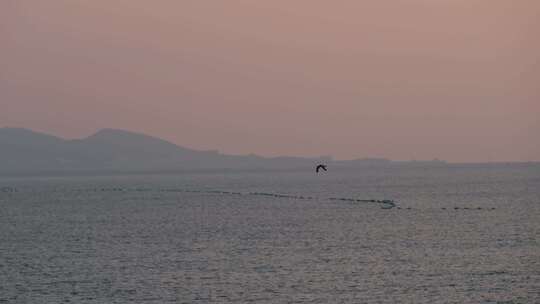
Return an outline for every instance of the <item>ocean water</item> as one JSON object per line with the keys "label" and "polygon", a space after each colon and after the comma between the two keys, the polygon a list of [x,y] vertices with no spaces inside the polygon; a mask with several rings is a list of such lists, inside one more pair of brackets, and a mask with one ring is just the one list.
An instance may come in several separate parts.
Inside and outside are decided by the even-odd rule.
{"label": "ocean water", "polygon": [[[408,167],[345,169],[330,168],[325,174],[317,175],[310,171],[267,172],[224,172],[220,173],[69,177],[0,178],[0,303],[540,303],[540,166],[536,164],[508,165],[453,165],[445,167]],[[385,204],[381,200],[393,200],[396,206]]]}

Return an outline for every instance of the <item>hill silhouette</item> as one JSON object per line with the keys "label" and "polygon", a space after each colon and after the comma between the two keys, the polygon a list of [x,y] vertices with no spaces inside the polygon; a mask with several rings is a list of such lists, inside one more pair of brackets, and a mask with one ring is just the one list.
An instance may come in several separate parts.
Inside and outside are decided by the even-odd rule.
{"label": "hill silhouette", "polygon": [[446,163],[438,160],[431,161],[397,162],[382,158],[369,158],[335,161],[331,157],[309,158],[284,156],[269,158],[252,154],[246,155],[232,155],[222,154],[217,151],[204,151],[186,148],[156,137],[130,131],[115,129],[103,129],[88,137],[70,140],[22,128],[0,128],[0,175],[47,173],[70,173],[149,172],[208,170],[235,170],[270,169],[274,170],[291,169],[314,169],[317,163],[331,164],[332,168],[349,168],[371,166],[385,166],[398,164],[417,165],[440,165]]}
{"label": "hill silhouette", "polygon": [[296,167],[300,166],[304,167],[311,166],[316,159],[293,157],[285,157],[267,158],[255,155],[230,155],[222,154],[216,151],[203,151],[186,148],[153,136],[117,129],[103,129],[92,135],[85,138],[69,140],[43,133],[21,128],[0,128],[0,173],[20,172],[75,171],[124,171],[216,169],[278,168]]}

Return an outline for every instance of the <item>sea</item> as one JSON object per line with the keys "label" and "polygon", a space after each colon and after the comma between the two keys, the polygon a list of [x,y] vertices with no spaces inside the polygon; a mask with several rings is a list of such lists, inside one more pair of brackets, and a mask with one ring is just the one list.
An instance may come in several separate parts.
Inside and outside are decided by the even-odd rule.
{"label": "sea", "polygon": [[312,170],[187,172],[96,176],[0,177],[0,303],[540,303],[540,164],[536,163],[496,164],[400,165],[382,167],[332,168],[318,175]]}

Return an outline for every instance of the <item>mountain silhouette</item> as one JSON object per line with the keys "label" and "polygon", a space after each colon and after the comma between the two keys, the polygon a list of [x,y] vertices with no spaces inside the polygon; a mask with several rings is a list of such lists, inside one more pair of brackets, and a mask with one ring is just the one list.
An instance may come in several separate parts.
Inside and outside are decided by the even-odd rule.
{"label": "mountain silhouette", "polygon": [[283,168],[303,166],[310,167],[316,159],[293,157],[285,157],[267,158],[255,155],[227,155],[214,151],[201,151],[182,147],[162,139],[147,135],[118,129],[103,129],[92,135],[85,138],[69,140],[50,135],[21,128],[0,128],[0,174],[13,172],[84,171],[101,171],[112,170],[116,171],[159,170],[210,169]]}
{"label": "mountain silhouette", "polygon": [[331,164],[333,168],[353,169],[359,167],[374,166],[379,167],[400,164],[419,166],[446,165],[444,161],[437,160],[429,161],[397,162],[382,158],[368,158],[336,161],[327,156],[318,158],[288,157],[286,156],[269,158],[252,154],[246,155],[232,155],[222,154],[217,151],[204,151],[186,148],[156,137],[130,131],[114,129],[103,129],[92,135],[81,139],[66,139],[22,128],[0,128],[0,175],[50,173],[74,173],[143,172],[187,171],[200,170],[252,170],[259,169],[284,170],[306,169],[311,171],[314,165],[321,163]]}

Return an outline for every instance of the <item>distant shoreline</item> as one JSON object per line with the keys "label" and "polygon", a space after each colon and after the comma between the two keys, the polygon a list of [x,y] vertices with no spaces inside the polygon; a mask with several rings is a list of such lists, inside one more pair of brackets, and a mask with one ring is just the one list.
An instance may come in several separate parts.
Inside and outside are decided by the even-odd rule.
{"label": "distant shoreline", "polygon": [[[175,175],[198,174],[250,173],[265,172],[279,172],[284,173],[291,172],[310,172],[314,169],[310,166],[295,166],[290,168],[282,167],[254,167],[250,168],[246,167],[242,168],[205,168],[151,169],[124,169],[72,170],[52,170],[24,171],[0,171],[0,178],[20,178],[43,177],[73,177],[123,176],[146,175]],[[378,165],[368,164],[347,166],[345,163],[330,163],[331,170],[347,171],[367,169],[389,169],[412,168],[452,168],[507,167],[511,166],[516,167],[540,166],[540,162],[482,162],[460,163],[437,163],[414,161],[409,162],[393,161],[384,165]],[[342,162],[350,162],[348,161],[339,161]]]}

